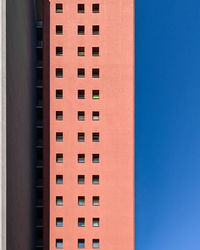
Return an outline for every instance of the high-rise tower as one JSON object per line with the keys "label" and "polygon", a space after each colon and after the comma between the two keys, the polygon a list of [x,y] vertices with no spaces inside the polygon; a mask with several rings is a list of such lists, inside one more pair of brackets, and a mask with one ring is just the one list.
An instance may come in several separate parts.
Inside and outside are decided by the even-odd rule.
{"label": "high-rise tower", "polygon": [[44,10],[44,91],[44,210],[44,249],[56,249],[60,248],[74,250],[78,248],[92,249],[97,248],[104,250],[134,250],[134,244],[134,2],[130,0],[100,0],[96,1],[90,0],[79,1],[75,0],[45,1]]}

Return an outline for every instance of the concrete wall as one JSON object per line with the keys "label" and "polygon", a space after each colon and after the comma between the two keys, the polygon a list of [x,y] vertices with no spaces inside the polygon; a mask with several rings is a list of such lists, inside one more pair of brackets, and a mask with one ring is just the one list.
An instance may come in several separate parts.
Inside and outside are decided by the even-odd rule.
{"label": "concrete wall", "polygon": [[33,77],[34,73],[33,61],[35,52],[34,47],[34,24],[34,5],[32,0],[7,0],[7,36],[6,34],[7,42],[7,250],[31,250],[33,239],[32,235],[33,209],[33,166],[32,162],[33,154],[33,142],[32,138],[33,132],[33,107],[32,103],[34,99]]}
{"label": "concrete wall", "polygon": [[6,91],[6,38],[6,16],[5,12],[6,6],[6,2],[7,1],[4,0],[0,1],[0,115],[1,119],[0,126],[0,177],[0,188],[1,186],[0,195],[0,246],[0,250],[2,250],[6,249],[6,145]]}
{"label": "concrete wall", "polygon": [[[92,239],[100,239],[100,250],[134,250],[134,244],[134,2],[130,0],[99,0],[100,8],[100,13],[91,13],[92,5],[95,1],[87,0],[82,1],[85,5],[85,13],[77,14],[77,7],[78,1],[70,0],[66,1],[62,0],[58,2],[63,4],[63,13],[55,13],[57,0],[50,0],[50,133],[50,245],[50,249],[55,249],[56,239],[63,239],[63,249],[77,250],[78,239],[85,239],[85,249],[92,249]],[[85,35],[77,35],[77,25],[85,25]],[[100,25],[100,35],[92,35],[92,25]],[[77,68],[85,68],[85,78],[77,78]],[[92,68],[100,68],[100,78],[92,78]],[[77,121],[77,111],[85,111],[85,121]],[[100,111],[100,121],[92,121],[92,111]],[[77,142],[77,132],[85,132],[85,142]],[[92,142],[92,132],[100,132],[100,142]],[[92,206],[92,196],[100,196],[100,206]],[[85,56],[77,56],[77,46],[85,47]],[[92,185],[92,175],[100,175],[100,181],[98,185]],[[85,90],[85,99],[77,99],[77,90]],[[100,90],[100,99],[92,99],[92,90]],[[92,163],[92,154],[100,154],[100,163]],[[92,227],[92,218],[100,218],[100,227]],[[56,35],[56,25],[63,25],[63,35]],[[63,46],[63,56],[56,56],[56,46]],[[92,56],[92,48],[98,46],[100,50],[100,56]],[[56,89],[63,89],[63,99],[56,99]],[[56,142],[56,132],[63,132],[63,142]],[[56,196],[63,196],[63,206],[56,206]],[[85,196],[85,206],[78,206],[78,196]],[[63,227],[56,227],[56,217],[63,217]],[[85,183],[81,185],[77,183],[78,175],[85,175]],[[77,158],[78,154],[85,154],[85,163],[78,163]],[[63,78],[56,77],[56,68],[63,68]],[[56,111],[63,111],[63,121],[56,120]],[[85,227],[78,227],[78,217],[85,218]],[[56,175],[63,175],[63,184],[56,184]],[[56,162],[56,154],[63,154],[63,163]]]}

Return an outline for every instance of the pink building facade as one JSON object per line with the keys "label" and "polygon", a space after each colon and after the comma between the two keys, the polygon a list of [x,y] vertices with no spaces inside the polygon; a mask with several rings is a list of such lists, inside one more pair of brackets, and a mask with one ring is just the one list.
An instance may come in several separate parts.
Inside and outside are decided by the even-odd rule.
{"label": "pink building facade", "polygon": [[104,250],[134,250],[134,244],[134,2],[130,0],[100,0],[96,1],[90,0],[79,1],[75,0],[51,0],[49,8],[49,68],[47,73],[47,62],[46,66],[46,75],[50,75],[47,89],[49,93],[49,116],[49,161],[48,166],[49,170],[49,201],[49,225],[46,249],[58,249],[73,250],[81,248],[88,249],[98,248]]}

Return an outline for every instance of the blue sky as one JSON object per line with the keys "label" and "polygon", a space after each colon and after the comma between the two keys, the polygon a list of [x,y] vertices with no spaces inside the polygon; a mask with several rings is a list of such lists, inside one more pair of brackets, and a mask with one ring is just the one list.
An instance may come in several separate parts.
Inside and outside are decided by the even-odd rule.
{"label": "blue sky", "polygon": [[136,250],[200,250],[200,0],[136,0]]}

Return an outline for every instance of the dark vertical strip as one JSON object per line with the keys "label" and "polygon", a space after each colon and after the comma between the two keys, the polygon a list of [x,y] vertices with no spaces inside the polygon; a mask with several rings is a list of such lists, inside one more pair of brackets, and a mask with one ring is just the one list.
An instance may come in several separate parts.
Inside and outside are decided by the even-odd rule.
{"label": "dark vertical strip", "polygon": [[49,189],[49,159],[50,147],[49,142],[50,138],[49,130],[50,132],[50,117],[49,108],[50,104],[49,95],[49,84],[50,80],[49,78],[50,58],[50,50],[49,46],[50,36],[50,5],[49,0],[44,0],[44,4],[43,27],[43,59],[44,57],[43,64],[43,99],[44,103],[43,108],[44,114],[43,119],[44,133],[43,131],[44,153],[44,173],[43,177],[44,179],[44,204],[43,221],[44,229],[43,238],[44,250],[49,250]]}

